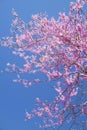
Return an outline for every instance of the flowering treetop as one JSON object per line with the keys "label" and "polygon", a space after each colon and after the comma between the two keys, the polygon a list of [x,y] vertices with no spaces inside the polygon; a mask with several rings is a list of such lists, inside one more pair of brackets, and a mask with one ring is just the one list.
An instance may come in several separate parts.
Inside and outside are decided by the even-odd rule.
{"label": "flowering treetop", "polygon": [[83,96],[87,94],[87,91],[85,87],[85,92],[82,87],[81,89],[80,82],[83,81],[87,82],[87,17],[85,8],[87,0],[78,0],[75,2],[71,2],[70,7],[70,11],[68,15],[64,13],[60,13],[58,18],[56,21],[53,17],[50,19],[47,18],[46,14],[41,15],[43,14],[38,15],[38,14],[32,16],[32,21],[27,24],[19,18],[17,13],[13,9],[13,14],[15,18],[12,23],[11,31],[12,35],[11,37],[8,37],[2,40],[1,45],[6,47],[13,48],[13,53],[20,56],[20,58],[23,58],[25,62],[23,66],[23,68],[18,67],[17,65],[8,63],[8,67],[12,70],[9,71],[15,72],[17,73],[18,79],[13,81],[22,83],[26,86],[31,86],[34,82],[37,83],[41,82],[40,78],[35,79],[33,82],[31,81],[30,80],[22,79],[21,76],[24,73],[28,73],[33,74],[37,72],[41,72],[45,74],[48,78],[49,83],[50,82],[56,79],[57,86],[54,89],[57,91],[58,95],[54,100],[53,102],[49,104],[44,102],[41,102],[39,98],[35,99],[39,105],[39,107],[38,107],[32,111],[32,115],[27,112],[26,113],[26,118],[29,119],[37,115],[38,116],[43,118],[44,120],[44,127],[48,127],[63,124],[67,115],[71,116],[72,120],[77,118],[78,113],[82,114],[83,116],[87,115],[87,101],[83,101],[79,104],[77,104],[73,103],[72,98],[72,97],[76,97],[80,94],[84,95]]}

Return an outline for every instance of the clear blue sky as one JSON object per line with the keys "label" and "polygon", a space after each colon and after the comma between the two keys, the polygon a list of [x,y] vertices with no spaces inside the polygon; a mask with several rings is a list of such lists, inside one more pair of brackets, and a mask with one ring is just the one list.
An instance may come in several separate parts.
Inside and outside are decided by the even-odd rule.
{"label": "clear blue sky", "polygon": [[[25,109],[29,110],[30,112],[33,108],[35,104],[35,99],[36,97],[40,97],[43,101],[47,98],[50,102],[53,98],[54,99],[55,92],[50,88],[49,84],[43,83],[45,84],[36,85],[30,88],[24,88],[23,85],[14,83],[12,81],[13,78],[16,78],[16,75],[10,74],[9,74],[5,72],[0,74],[0,130],[39,130],[39,128],[33,123],[36,122],[36,118],[31,120],[27,122],[24,122],[25,116]],[[11,13],[12,8],[14,8],[18,13],[21,19],[22,19],[26,22],[30,21],[31,17],[32,14],[41,13],[42,13],[46,12],[49,17],[53,17],[57,18],[59,12],[68,12],[69,8],[69,2],[72,0],[12,0],[0,0],[0,38],[4,36],[6,36],[10,35],[10,30],[11,22],[13,17]],[[21,64],[21,60],[17,57],[13,56],[11,50],[7,49],[8,48],[1,47],[0,50],[0,69],[3,69],[5,66],[6,62],[12,62],[10,63],[19,62],[20,65]],[[65,130],[65,128],[64,128],[60,130]],[[41,77],[44,78],[44,76]]]}

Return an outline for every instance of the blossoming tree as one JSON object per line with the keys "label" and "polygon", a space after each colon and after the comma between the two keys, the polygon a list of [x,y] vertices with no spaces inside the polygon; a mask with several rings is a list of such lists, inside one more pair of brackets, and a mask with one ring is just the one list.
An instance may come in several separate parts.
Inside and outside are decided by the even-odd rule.
{"label": "blossoming tree", "polygon": [[51,103],[46,102],[42,102],[39,98],[35,98],[38,105],[37,108],[33,109],[31,113],[26,112],[26,119],[30,119],[36,116],[43,118],[43,125],[39,127],[44,127],[44,128],[48,127],[61,126],[64,122],[68,120],[72,123],[79,120],[79,118],[82,118],[84,122],[84,129],[87,129],[87,125],[85,117],[87,116],[87,86],[86,88],[87,82],[87,24],[86,5],[87,0],[78,0],[75,2],[71,2],[70,5],[70,10],[68,16],[64,13],[60,13],[58,18],[56,21],[53,17],[50,19],[47,18],[46,14],[34,15],[32,17],[32,21],[27,24],[19,18],[17,13],[13,9],[13,14],[15,18],[12,23],[11,32],[12,36],[2,39],[1,44],[3,46],[8,47],[13,49],[13,54],[17,55],[25,61],[22,68],[14,64],[7,63],[8,69],[8,71],[12,72],[16,72],[17,76],[17,80],[14,80],[14,82],[18,82],[23,84],[25,86],[32,86],[37,83],[43,82],[39,77],[35,79],[32,81],[28,79],[21,78],[21,75],[25,73],[33,74],[37,74],[39,72],[43,73],[47,76],[47,80],[45,82],[49,82],[51,83],[52,81],[56,82],[56,87],[53,86],[54,90],[58,93],[57,95]]}

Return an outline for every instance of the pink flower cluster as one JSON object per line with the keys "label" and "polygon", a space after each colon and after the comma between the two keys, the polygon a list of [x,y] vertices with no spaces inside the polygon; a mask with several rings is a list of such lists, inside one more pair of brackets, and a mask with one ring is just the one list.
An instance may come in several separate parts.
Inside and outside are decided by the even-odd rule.
{"label": "pink flower cluster", "polygon": [[44,73],[47,77],[49,82],[51,83],[51,81],[55,81],[57,85],[54,88],[58,95],[57,97],[54,97],[54,101],[50,103],[46,103],[41,101],[37,97],[36,101],[39,106],[35,109],[32,111],[32,115],[27,112],[26,113],[26,117],[27,119],[31,119],[32,117],[37,116],[43,118],[44,122],[44,126],[42,127],[50,127],[58,125],[62,125],[63,123],[66,119],[68,115],[71,116],[72,120],[70,121],[73,121],[73,119],[77,119],[78,112],[84,116],[87,116],[87,102],[82,102],[79,104],[75,104],[77,103],[72,101],[77,98],[79,94],[84,94],[80,96],[84,97],[86,93],[87,95],[87,91],[86,87],[84,93],[83,87],[79,84],[84,81],[87,83],[87,17],[84,10],[84,5],[86,4],[87,0],[78,0],[75,2],[71,3],[69,15],[67,15],[64,13],[60,13],[58,18],[56,21],[54,18],[48,19],[46,15],[47,14],[39,15],[37,14],[32,16],[32,21],[27,24],[18,17],[17,13],[13,10],[13,14],[15,18],[13,21],[11,30],[12,36],[13,37],[8,37],[2,40],[2,46],[5,46],[14,49],[13,54],[17,55],[24,60],[23,68],[20,67],[14,64],[12,66],[9,62],[8,65],[8,70],[12,72],[16,72],[18,77],[19,78],[13,81],[17,82],[21,82],[24,86],[30,86],[34,83],[38,83],[42,82],[40,78],[39,77],[35,79],[33,81],[21,78],[21,75],[25,73],[33,74],[37,74],[37,72],[39,72]]}

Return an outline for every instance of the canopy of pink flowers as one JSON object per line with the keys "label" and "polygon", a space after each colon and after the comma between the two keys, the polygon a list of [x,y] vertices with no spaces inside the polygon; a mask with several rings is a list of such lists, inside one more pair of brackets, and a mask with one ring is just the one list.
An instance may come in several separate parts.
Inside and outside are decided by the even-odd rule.
{"label": "canopy of pink flowers", "polygon": [[13,72],[17,72],[18,79],[13,81],[18,82],[19,82],[25,85],[26,86],[30,86],[34,84],[32,83],[38,83],[42,82],[39,77],[33,81],[25,79],[22,79],[21,76],[23,73],[27,73],[34,74],[38,72],[40,72],[44,73],[47,77],[49,82],[56,79],[56,87],[54,87],[55,90],[58,94],[58,96],[50,103],[41,102],[39,98],[36,99],[36,101],[39,106],[32,111],[32,115],[27,112],[26,113],[26,119],[30,119],[35,116],[37,116],[43,118],[44,122],[44,126],[42,127],[49,127],[58,125],[62,125],[68,115],[72,117],[71,121],[73,121],[73,119],[77,118],[78,113],[82,114],[83,116],[87,116],[87,102],[86,100],[80,104],[73,104],[72,97],[76,97],[80,94],[85,95],[87,95],[87,89],[83,90],[82,86],[80,86],[80,82],[84,80],[87,84],[87,16],[86,11],[84,7],[85,6],[87,1],[85,0],[78,0],[75,2],[71,2],[70,7],[70,11],[68,15],[64,13],[60,13],[57,20],[56,21],[53,17],[49,20],[46,14],[42,14],[38,15],[38,14],[32,16],[32,21],[27,24],[19,18],[18,14],[13,9],[13,14],[15,18],[12,23],[11,31],[12,35],[11,37],[8,37],[2,40],[2,46],[7,46],[5,47],[13,48],[13,54],[17,55],[25,61],[25,62],[22,69],[18,66],[14,64],[7,63],[9,70]]}

